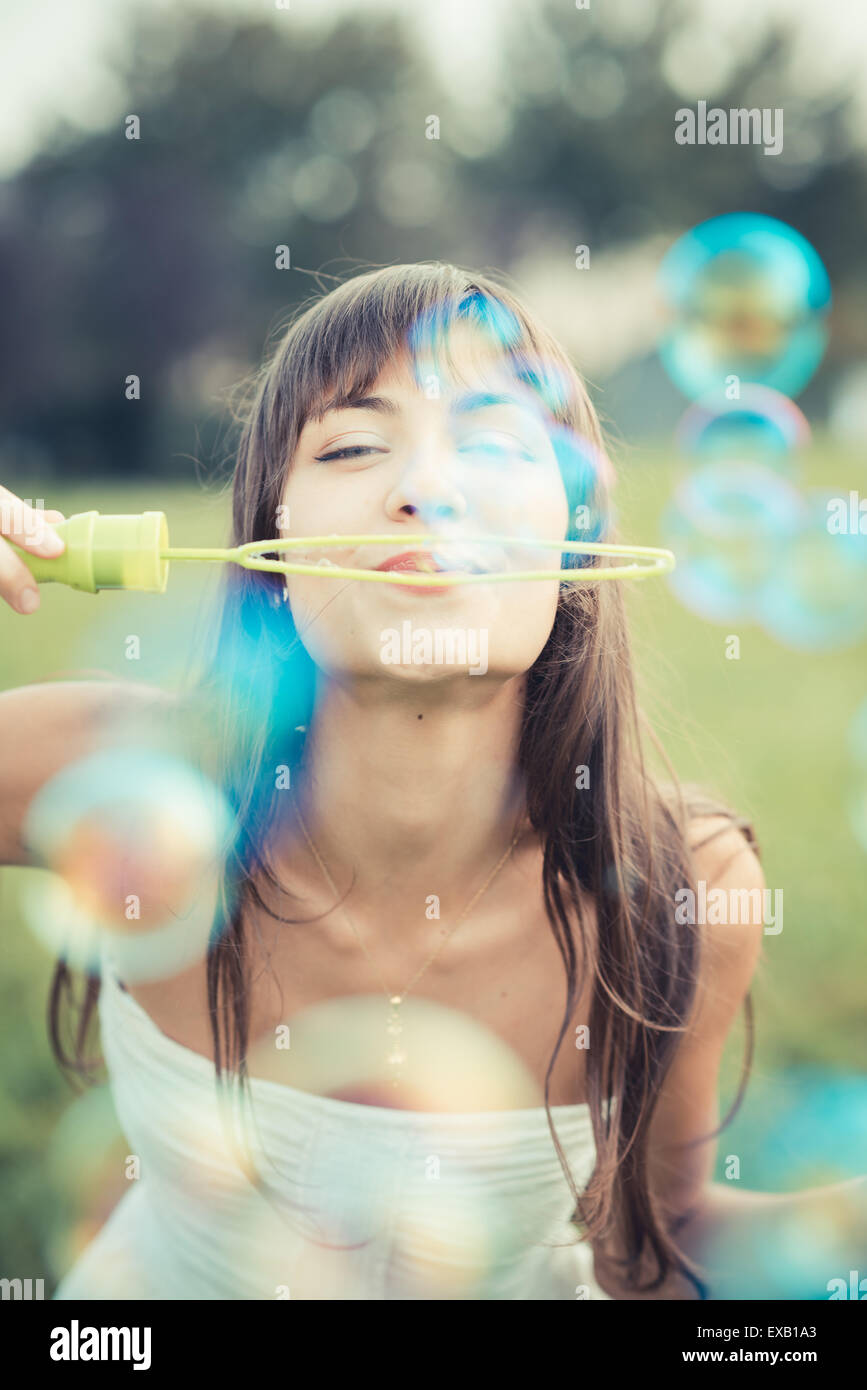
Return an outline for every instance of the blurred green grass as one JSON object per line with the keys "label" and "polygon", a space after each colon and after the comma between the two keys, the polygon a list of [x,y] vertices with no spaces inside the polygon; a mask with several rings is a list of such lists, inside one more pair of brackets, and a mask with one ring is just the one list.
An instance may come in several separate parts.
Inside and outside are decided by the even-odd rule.
{"label": "blurred green grass", "polygon": [[[864,1007],[863,938],[865,856],[848,827],[847,800],[857,785],[845,742],[849,721],[867,691],[863,646],[817,655],[787,650],[753,625],[712,625],[686,612],[661,580],[629,587],[628,597],[642,700],[680,776],[701,782],[751,818],[759,835],[768,886],[784,890],[784,931],[768,937],[756,982],[757,1050],[746,1105],[721,1144],[721,1153],[747,1150],[769,1088],[782,1069],[810,1064],[851,1072],[867,1055],[867,1012]],[[18,902],[25,869],[0,872],[3,966],[0,976],[0,1134],[0,1273],[49,1277],[45,1253],[64,1210],[45,1167],[46,1148],[73,1094],[52,1060],[46,1033],[46,1005],[52,962],[23,925]],[[172,682],[201,633],[202,603],[217,582],[218,570],[176,565],[165,596],[104,593],[95,597],[44,585],[42,610],[34,619],[0,611],[0,688],[97,672]],[[68,514],[94,507],[103,512],[165,510],[174,545],[223,544],[228,533],[228,498],[222,493],[137,485],[62,488],[44,500]],[[676,465],[660,446],[619,448],[617,505],[621,537],[636,543],[659,544],[659,515],[671,491]],[[804,481],[845,492],[854,487],[867,492],[867,470],[862,462],[821,442],[804,461]],[[734,1094],[744,1040],[741,1022],[727,1044],[723,1070],[723,1109]],[[130,632],[141,636],[141,657],[132,670],[123,641]],[[741,660],[725,660],[725,637],[731,630],[741,636]]]}

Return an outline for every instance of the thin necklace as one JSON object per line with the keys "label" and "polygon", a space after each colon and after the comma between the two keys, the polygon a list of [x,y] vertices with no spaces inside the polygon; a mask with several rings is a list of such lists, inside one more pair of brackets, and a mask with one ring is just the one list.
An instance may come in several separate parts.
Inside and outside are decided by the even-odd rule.
{"label": "thin necklace", "polygon": [[[378,977],[388,999],[389,1009],[385,1031],[392,1040],[385,1058],[392,1084],[397,1086],[407,1055],[401,1041],[403,1026],[400,1009],[408,993],[437,958],[451,937],[489,886],[512,852],[521,834],[520,828],[514,836],[509,846],[483,885],[476,893],[435,949],[400,993],[390,989],[367,949],[349,913],[341,904],[342,913],[353,932],[367,960]],[[341,896],[328,869],[308,832],[294,793],[290,790],[290,796],[304,836],[326,880],[337,898]]]}

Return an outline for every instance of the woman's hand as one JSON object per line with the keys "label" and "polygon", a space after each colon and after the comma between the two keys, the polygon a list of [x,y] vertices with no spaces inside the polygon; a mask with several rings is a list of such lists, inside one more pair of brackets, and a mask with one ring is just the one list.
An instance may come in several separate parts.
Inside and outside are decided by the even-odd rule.
{"label": "woman's hand", "polygon": [[0,486],[0,598],[18,613],[27,615],[36,611],[41,603],[38,585],[27,567],[8,544],[7,540],[32,554],[52,559],[63,552],[65,543],[50,523],[64,520],[60,511],[35,508]]}

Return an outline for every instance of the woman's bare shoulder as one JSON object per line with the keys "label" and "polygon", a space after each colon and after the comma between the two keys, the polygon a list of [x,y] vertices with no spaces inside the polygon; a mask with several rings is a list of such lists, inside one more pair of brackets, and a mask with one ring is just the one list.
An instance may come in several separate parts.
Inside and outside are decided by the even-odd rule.
{"label": "woman's bare shoulder", "polygon": [[738,876],[754,881],[763,877],[757,853],[749,832],[731,816],[723,814],[703,814],[693,817],[688,826],[687,839],[697,871],[697,876],[710,884],[718,881],[727,875],[730,867],[736,865]]}

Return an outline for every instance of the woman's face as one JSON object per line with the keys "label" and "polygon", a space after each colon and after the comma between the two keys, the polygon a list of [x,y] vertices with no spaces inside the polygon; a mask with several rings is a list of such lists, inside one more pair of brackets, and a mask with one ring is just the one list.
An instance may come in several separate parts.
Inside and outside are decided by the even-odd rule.
{"label": "woman's face", "polygon": [[[409,356],[391,361],[362,401],[336,401],[319,419],[307,419],[290,466],[284,497],[285,537],[386,533],[389,541],[361,546],[309,548],[304,559],[370,569],[405,551],[431,551],[438,568],[465,570],[477,565],[489,570],[547,569],[555,576],[548,580],[460,584],[432,589],[388,583],[288,575],[288,599],[301,640],[321,672],[389,682],[422,683],[504,680],[528,670],[544,646],[553,625],[559,590],[560,550],[520,545],[461,546],[461,539],[475,534],[564,540],[570,519],[567,495],[537,397],[511,375],[501,357],[463,327],[449,341],[458,380],[414,372]],[[404,539],[419,532],[431,539],[421,544]]]}

